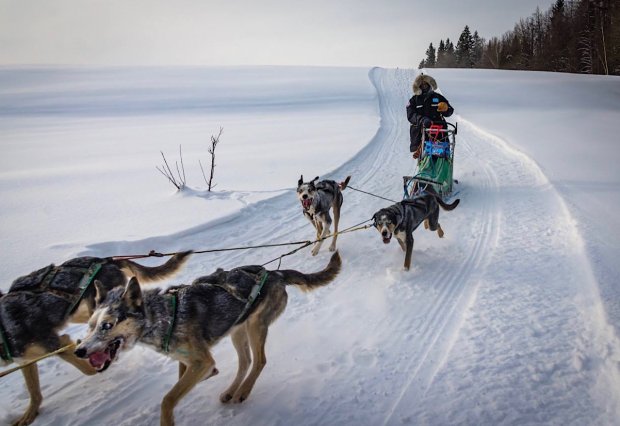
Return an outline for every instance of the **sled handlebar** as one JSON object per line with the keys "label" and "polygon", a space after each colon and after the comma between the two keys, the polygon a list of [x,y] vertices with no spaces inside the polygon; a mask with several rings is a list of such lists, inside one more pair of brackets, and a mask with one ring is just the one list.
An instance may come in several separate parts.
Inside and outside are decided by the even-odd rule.
{"label": "sled handlebar", "polygon": [[456,135],[458,130],[458,122],[455,126],[451,123],[444,123],[448,126],[452,128],[424,128],[424,132],[431,133],[445,133],[452,134]]}

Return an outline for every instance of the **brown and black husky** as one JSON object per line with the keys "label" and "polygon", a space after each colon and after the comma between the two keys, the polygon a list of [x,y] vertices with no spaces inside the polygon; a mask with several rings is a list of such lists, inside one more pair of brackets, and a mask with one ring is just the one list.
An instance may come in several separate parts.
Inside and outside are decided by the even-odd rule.
{"label": "brown and black husky", "polygon": [[[0,365],[7,365],[13,362],[24,363],[40,356],[57,350],[72,343],[69,335],[59,335],[58,331],[69,322],[86,322],[94,310],[95,304],[95,287],[89,284],[95,278],[101,287],[109,290],[115,287],[124,288],[129,277],[136,276],[145,283],[169,277],[179,270],[192,252],[185,252],[176,255],[162,265],[155,267],[145,267],[129,260],[116,260],[112,258],[81,257],[72,259],[58,266],[50,265],[13,281],[8,293],[0,296]],[[22,369],[31,401],[25,413],[13,423],[20,426],[30,424],[36,417],[42,401],[37,364],[32,364]],[[71,350],[58,354],[60,358],[78,368],[82,373],[90,375],[95,374],[96,370],[83,360],[77,358]]]}
{"label": "brown and black husky", "polygon": [[293,270],[267,271],[263,266],[244,266],[227,271],[220,269],[210,275],[196,279],[192,284],[172,287],[163,293],[155,289],[142,291],[136,279],[131,279],[125,289],[116,288],[109,291],[96,283],[98,307],[89,321],[89,333],[74,351],[79,358],[87,358],[95,369],[102,371],[112,363],[120,350],[130,349],[136,343],[142,343],[179,362],[179,380],[163,399],[161,406],[161,425],[174,425],[173,408],[197,383],[218,373],[210,348],[229,333],[238,356],[238,369],[235,379],[220,396],[220,401],[238,403],[246,400],[266,363],[265,344],[269,327],[285,309],[287,302],[286,286],[293,284],[306,291],[328,284],[338,275],[342,261],[337,251],[332,256],[326,268],[319,272],[307,274]]}
{"label": "brown and black husky", "polygon": [[332,208],[334,217],[334,235],[329,250],[335,252],[338,233],[338,227],[343,199],[342,191],[346,188],[351,177],[350,175],[342,182],[338,183],[332,180],[326,180],[318,181],[318,176],[309,182],[303,182],[303,174],[298,181],[297,196],[302,206],[302,210],[305,217],[312,223],[315,228],[317,241],[311,251],[313,256],[317,255],[323,242],[323,238],[328,236],[332,220],[329,212]]}

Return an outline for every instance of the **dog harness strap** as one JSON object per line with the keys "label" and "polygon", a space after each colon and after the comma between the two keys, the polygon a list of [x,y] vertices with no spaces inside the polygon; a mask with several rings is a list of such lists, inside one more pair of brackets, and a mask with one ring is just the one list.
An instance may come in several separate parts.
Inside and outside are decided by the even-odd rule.
{"label": "dog harness strap", "polygon": [[232,286],[227,284],[207,283],[207,285],[220,288],[225,291],[233,297],[238,300],[242,302],[246,302],[249,300],[240,295],[236,288]]}
{"label": "dog harness strap", "polygon": [[67,311],[67,315],[71,314],[72,312],[81,301],[86,291],[99,271],[106,262],[105,260],[102,262],[97,262],[91,265],[86,271],[81,280],[78,287],[79,293],[78,297],[70,306]]}
{"label": "dog harness strap", "polygon": [[249,296],[246,304],[243,310],[237,319],[234,323],[234,325],[238,324],[242,320],[253,304],[255,300],[259,294],[268,277],[268,272],[269,271],[265,270],[261,279],[259,283],[254,285]]}
{"label": "dog harness strap", "polygon": [[2,325],[0,321],[0,337],[2,345],[0,347],[0,358],[5,361],[10,363],[14,362],[12,357],[9,349],[7,337],[6,337],[3,326]]}
{"label": "dog harness strap", "polygon": [[169,345],[173,330],[176,322],[177,310],[177,291],[172,291],[169,293],[171,296],[171,302],[172,318],[169,324],[168,329],[163,342],[162,348],[167,354],[169,351]]}
{"label": "dog harness strap", "polygon": [[60,267],[54,267],[54,268],[47,272],[47,273],[41,282],[39,290],[40,292],[46,291],[49,285],[60,269]]}

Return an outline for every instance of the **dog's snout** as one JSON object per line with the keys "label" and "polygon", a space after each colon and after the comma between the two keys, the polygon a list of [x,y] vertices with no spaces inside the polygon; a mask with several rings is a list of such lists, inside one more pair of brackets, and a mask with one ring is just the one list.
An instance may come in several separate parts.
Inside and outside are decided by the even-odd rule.
{"label": "dog's snout", "polygon": [[303,194],[302,197],[302,199],[307,199],[308,197],[308,195],[307,194]]}
{"label": "dog's snout", "polygon": [[383,237],[388,237],[389,234],[387,230],[383,230],[381,233]]}
{"label": "dog's snout", "polygon": [[84,348],[79,348],[74,351],[74,352],[77,357],[81,358],[85,358],[86,356],[87,350]]}

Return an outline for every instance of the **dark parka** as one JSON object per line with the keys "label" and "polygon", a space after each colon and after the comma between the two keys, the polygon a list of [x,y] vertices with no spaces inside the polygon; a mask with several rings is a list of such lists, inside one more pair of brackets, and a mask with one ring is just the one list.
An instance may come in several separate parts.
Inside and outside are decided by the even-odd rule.
{"label": "dark parka", "polygon": [[[435,79],[428,75],[420,74],[415,79],[413,85],[413,90],[414,96],[410,99],[406,109],[408,119],[411,124],[410,129],[410,152],[415,152],[421,143],[423,118],[428,117],[434,124],[446,124],[444,117],[452,116],[454,110],[445,97],[440,94],[435,92],[437,85]],[[437,106],[439,102],[444,102],[448,104],[448,110],[442,113],[437,111]],[[422,82],[428,83],[431,89],[423,94],[421,86]]]}

